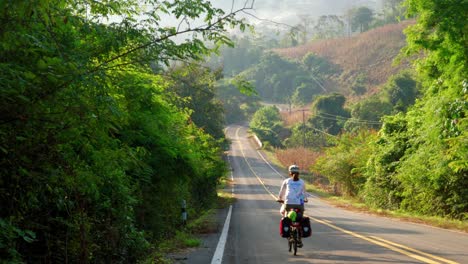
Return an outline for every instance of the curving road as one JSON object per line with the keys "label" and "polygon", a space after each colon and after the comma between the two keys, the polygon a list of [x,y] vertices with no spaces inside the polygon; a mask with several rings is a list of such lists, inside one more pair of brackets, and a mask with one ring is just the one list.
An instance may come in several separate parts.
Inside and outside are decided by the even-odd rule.
{"label": "curving road", "polygon": [[333,207],[312,196],[306,206],[306,215],[310,216],[313,232],[312,237],[304,239],[304,247],[298,250],[298,255],[294,256],[287,251],[287,241],[279,236],[279,205],[275,201],[284,173],[279,173],[250,142],[247,133],[247,127],[236,125],[226,128],[227,136],[232,142],[229,158],[233,171],[234,185],[233,191],[237,201],[233,206],[225,247],[221,263],[379,263],[468,263],[468,234],[435,228],[424,225],[414,224],[392,219],[348,211]]}

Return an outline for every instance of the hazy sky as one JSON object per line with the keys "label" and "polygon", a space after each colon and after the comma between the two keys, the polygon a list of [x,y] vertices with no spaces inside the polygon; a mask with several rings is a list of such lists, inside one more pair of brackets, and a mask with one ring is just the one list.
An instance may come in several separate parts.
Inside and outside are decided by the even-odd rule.
{"label": "hazy sky", "polygon": [[[379,12],[382,0],[255,0],[254,5],[252,10],[248,10],[248,12],[259,18],[264,20],[262,21],[245,14],[240,17],[247,17],[250,23],[258,26],[266,32],[270,30],[276,30],[285,29],[284,25],[279,26],[272,22],[283,23],[292,26],[296,26],[301,20],[301,18],[306,17],[309,19],[315,20],[322,15],[341,15],[351,8],[359,6],[367,6],[375,9]],[[237,10],[243,7],[246,3],[250,7],[253,0],[213,0],[209,1],[217,8],[222,8],[227,14],[232,10]],[[173,26],[177,27],[182,19],[176,19],[171,15],[163,15],[161,17],[160,26]],[[119,16],[111,16],[106,22],[113,22],[122,20]],[[190,22],[191,27],[196,26],[204,23],[200,19]],[[183,40],[186,35],[176,37]],[[185,24],[181,23],[182,31],[184,28]],[[142,20],[145,17],[141,16]]]}
{"label": "hazy sky", "polygon": [[[340,15],[352,7],[365,5],[374,8],[380,9],[380,4],[382,0],[256,0],[254,4],[254,10],[250,11],[252,13],[256,16],[264,19],[268,19],[277,22],[290,24],[294,24],[298,22],[300,16],[308,16],[312,18],[317,18],[322,15]],[[228,11],[230,10],[233,2],[233,0],[212,0],[213,5],[220,7]],[[234,9],[242,7],[246,0],[234,0]],[[252,19],[251,23],[255,24],[259,22],[258,20]],[[249,4],[253,1],[249,0]]]}

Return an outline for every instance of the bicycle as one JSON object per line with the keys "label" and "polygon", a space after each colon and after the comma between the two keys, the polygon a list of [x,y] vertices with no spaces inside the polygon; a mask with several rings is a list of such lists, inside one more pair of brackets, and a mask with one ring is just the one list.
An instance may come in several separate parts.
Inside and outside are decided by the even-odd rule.
{"label": "bicycle", "polygon": [[[300,209],[298,208],[291,208],[289,212],[294,211],[297,215],[296,219],[290,219],[292,220],[296,220],[291,222],[289,232],[290,234],[288,238],[288,244],[289,252],[293,251],[294,255],[297,255],[297,249],[302,247],[301,235],[302,233],[302,226],[300,221],[302,218],[302,213]],[[285,202],[281,200],[276,201],[283,204]],[[288,212],[285,212],[284,218],[288,216]]]}

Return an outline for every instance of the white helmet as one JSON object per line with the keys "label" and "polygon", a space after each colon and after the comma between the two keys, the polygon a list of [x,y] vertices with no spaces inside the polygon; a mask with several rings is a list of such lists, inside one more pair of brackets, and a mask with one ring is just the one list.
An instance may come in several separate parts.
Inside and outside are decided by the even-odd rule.
{"label": "white helmet", "polygon": [[288,171],[291,172],[299,172],[299,166],[298,166],[294,164],[290,166],[289,165]]}

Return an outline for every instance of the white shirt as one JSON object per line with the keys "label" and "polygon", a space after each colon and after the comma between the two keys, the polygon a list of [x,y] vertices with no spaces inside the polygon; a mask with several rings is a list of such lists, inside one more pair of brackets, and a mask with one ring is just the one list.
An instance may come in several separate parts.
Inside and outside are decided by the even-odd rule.
{"label": "white shirt", "polygon": [[304,181],[301,179],[294,181],[293,178],[288,178],[283,181],[279,194],[279,199],[284,201],[285,204],[289,204],[302,205],[304,204],[304,199],[306,191]]}

